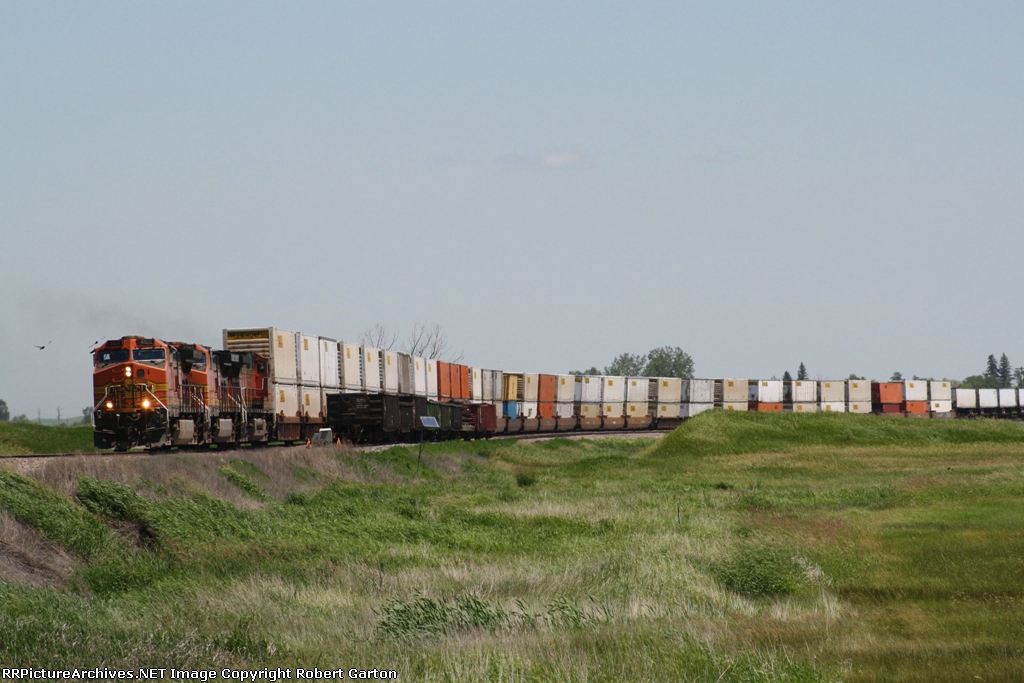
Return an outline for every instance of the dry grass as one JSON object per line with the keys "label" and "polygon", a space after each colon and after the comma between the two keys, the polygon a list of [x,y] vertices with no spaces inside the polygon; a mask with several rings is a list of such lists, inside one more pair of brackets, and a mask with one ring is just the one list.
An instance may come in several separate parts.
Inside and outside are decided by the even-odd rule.
{"label": "dry grass", "polygon": [[62,584],[69,578],[75,568],[75,561],[63,548],[48,540],[37,530],[16,520],[5,512],[0,511],[0,578],[18,584],[27,584],[39,586],[54,586]]}

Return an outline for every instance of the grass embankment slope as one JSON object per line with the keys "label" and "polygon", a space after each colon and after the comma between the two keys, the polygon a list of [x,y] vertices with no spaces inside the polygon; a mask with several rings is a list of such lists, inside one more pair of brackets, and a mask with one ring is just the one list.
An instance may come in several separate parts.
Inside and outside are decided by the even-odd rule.
{"label": "grass embankment slope", "polygon": [[1024,426],[1010,423],[907,420],[843,415],[769,415],[708,413],[656,443],[638,440],[457,443],[428,446],[418,475],[415,449],[398,448],[376,454],[300,449],[177,457],[103,456],[21,466],[21,474],[0,470],[2,522],[0,607],[0,660],[21,665],[139,666],[306,665],[398,669],[403,680],[602,681],[1008,680],[1024,676],[1024,537]]}
{"label": "grass embankment slope", "polygon": [[28,423],[0,422],[0,456],[29,454],[72,453],[87,453],[96,452],[93,443],[93,430],[91,426],[79,426],[57,427]]}

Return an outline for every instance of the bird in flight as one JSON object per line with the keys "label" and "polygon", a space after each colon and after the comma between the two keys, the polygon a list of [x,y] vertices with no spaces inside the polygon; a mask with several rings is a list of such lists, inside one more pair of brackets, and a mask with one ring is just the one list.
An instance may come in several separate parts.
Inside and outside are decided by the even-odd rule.
{"label": "bird in flight", "polygon": [[49,340],[46,344],[42,345],[32,345],[39,350],[43,350],[53,342]]}

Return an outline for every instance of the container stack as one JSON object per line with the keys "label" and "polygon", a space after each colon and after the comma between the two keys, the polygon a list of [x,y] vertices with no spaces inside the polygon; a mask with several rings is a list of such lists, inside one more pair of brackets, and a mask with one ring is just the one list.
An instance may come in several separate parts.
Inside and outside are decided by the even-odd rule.
{"label": "container stack", "polygon": [[523,391],[521,417],[525,419],[536,419],[539,415],[538,411],[539,395],[539,373],[524,373],[523,378]]}
{"label": "container stack", "polygon": [[275,328],[223,329],[223,346],[226,351],[249,351],[261,354],[268,359],[269,398],[274,413],[278,415],[279,426],[278,431],[280,439],[287,440],[299,439],[301,432],[298,383],[299,381],[296,345],[296,333]]}
{"label": "container stack", "polygon": [[902,414],[903,394],[903,384],[900,382],[872,382],[872,400],[873,412],[880,414]]}
{"label": "container stack", "polygon": [[659,420],[678,420],[681,416],[682,385],[684,380],[668,377],[660,377],[651,379],[649,390],[649,413],[652,418]]}
{"label": "container stack", "polygon": [[648,404],[652,380],[646,377],[627,377],[625,382],[626,394],[625,414],[630,428],[641,429],[650,425],[651,421]]}
{"label": "container stack", "polygon": [[[581,419],[581,428],[590,429],[599,427],[601,415],[602,380],[601,376],[580,376],[575,379],[580,388],[579,397],[578,414]],[[593,420],[597,420],[596,424]]]}
{"label": "container stack", "polygon": [[924,380],[907,380],[903,382],[903,393],[904,401],[902,409],[907,416],[918,417],[927,417],[929,412],[928,382]]}
{"label": "container stack", "polygon": [[823,412],[846,412],[847,408],[847,385],[846,381],[823,381],[819,383],[819,409]]}
{"label": "container stack", "polygon": [[523,373],[503,373],[503,387],[504,415],[509,419],[518,419],[522,418],[521,411],[523,391],[522,383]]}
{"label": "container stack", "polygon": [[556,375],[556,391],[555,416],[559,419],[560,423],[564,421],[566,426],[575,419],[576,413],[577,387],[576,377],[572,375]]}
{"label": "container stack", "polygon": [[846,384],[847,404],[848,412],[858,414],[870,414],[872,411],[872,394],[871,383],[865,380],[847,380]]}
{"label": "container stack", "polygon": [[556,416],[555,406],[558,382],[558,378],[554,375],[546,374],[538,374],[538,414],[541,419],[554,419]]}
{"label": "container stack", "polygon": [[940,418],[952,417],[952,384],[948,381],[931,381],[929,384],[929,409],[933,417]]}
{"label": "container stack", "polygon": [[709,379],[690,379],[682,381],[682,386],[680,413],[682,418],[691,418],[714,407],[714,401],[716,389],[716,381]]}
{"label": "container stack", "polygon": [[749,410],[759,412],[783,412],[783,383],[779,380],[750,380],[748,384],[748,392]]}
{"label": "container stack", "polygon": [[603,376],[602,381],[601,412],[605,428],[616,428],[624,425],[625,405],[625,393],[626,378],[622,376]]}
{"label": "container stack", "polygon": [[818,402],[817,382],[810,380],[791,380],[784,383],[783,392],[784,409],[788,412],[805,413],[817,412]]}
{"label": "container stack", "polygon": [[748,411],[748,379],[725,378],[714,382],[714,392],[715,407],[728,411]]}

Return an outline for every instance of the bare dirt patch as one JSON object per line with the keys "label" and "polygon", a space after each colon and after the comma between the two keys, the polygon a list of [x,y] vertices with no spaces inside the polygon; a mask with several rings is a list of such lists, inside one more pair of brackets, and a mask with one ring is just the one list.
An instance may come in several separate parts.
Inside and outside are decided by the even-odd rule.
{"label": "bare dirt patch", "polygon": [[75,568],[75,562],[71,556],[59,546],[46,539],[35,529],[18,521],[4,512],[0,512],[0,577],[13,583],[40,586],[56,586],[65,583]]}

